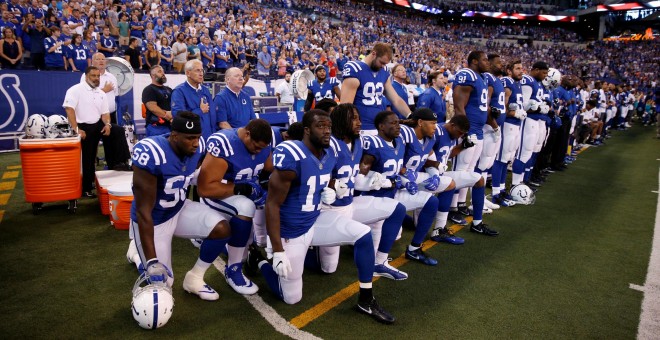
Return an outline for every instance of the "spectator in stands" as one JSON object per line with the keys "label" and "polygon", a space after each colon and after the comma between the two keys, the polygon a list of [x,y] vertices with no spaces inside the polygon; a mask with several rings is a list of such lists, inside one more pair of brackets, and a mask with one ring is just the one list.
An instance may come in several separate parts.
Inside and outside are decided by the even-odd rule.
{"label": "spectator in stands", "polygon": [[275,90],[275,94],[278,98],[279,105],[293,105],[294,101],[294,96],[291,87],[290,81],[291,73],[287,72],[284,77],[284,81],[279,84]]}
{"label": "spectator in stands", "polygon": [[181,73],[187,60],[187,47],[184,41],[185,37],[184,33],[178,33],[176,42],[172,45],[173,63],[173,68],[176,73]]}
{"label": "spectator in stands", "polygon": [[146,117],[145,124],[147,137],[152,136],[165,134],[170,132],[170,123],[172,119],[171,105],[172,89],[165,85],[167,81],[163,67],[157,64],[150,69],[151,84],[144,88],[142,95],[142,102],[145,106],[146,112]]}
{"label": "spectator in stands", "polygon": [[126,169],[129,154],[123,129],[114,130],[110,120],[108,101],[105,93],[99,88],[100,80],[100,73],[98,68],[91,66],[85,70],[85,81],[77,84],[67,90],[63,105],[67,115],[69,123],[74,130],[78,132],[81,138],[83,180],[82,178],[83,197],[93,198],[97,196],[91,191],[95,177],[95,171],[96,159],[99,141],[103,139],[107,164],[110,169]]}
{"label": "spectator in stands", "polygon": [[9,69],[16,69],[20,65],[23,53],[21,45],[14,34],[13,28],[8,27],[3,28],[3,37],[0,41],[0,61],[2,68]]}
{"label": "spectator in stands", "polygon": [[130,43],[130,25],[128,21],[128,16],[125,15],[120,17],[118,24],[119,44],[120,46],[124,47],[129,45]]}
{"label": "spectator in stands", "polygon": [[216,95],[214,99],[215,112],[217,113],[218,128],[222,129],[237,128],[246,126],[249,121],[257,118],[250,97],[246,92],[242,90],[244,83],[243,71],[238,68],[234,67],[227,70],[225,76],[225,80],[227,84],[226,88]]}
{"label": "spectator in stands", "polygon": [[44,25],[43,18],[34,19],[34,16],[28,15],[22,28],[25,33],[29,36],[30,44],[30,58],[35,69],[40,70],[45,70],[45,57],[44,40],[48,37],[50,32]]}
{"label": "spectator in stands", "polygon": [[257,66],[257,70],[258,74],[264,76],[268,76],[269,74],[270,68],[272,65],[272,58],[270,54],[269,55],[267,46],[263,46],[261,52],[259,52],[257,57],[258,61]]}
{"label": "spectator in stands", "polygon": [[151,70],[152,66],[160,65],[161,59],[160,54],[155,48],[155,44],[152,42],[148,42],[147,45],[147,49],[144,53],[145,66],[145,70]]}
{"label": "spectator in stands", "polygon": [[173,90],[171,104],[173,115],[176,116],[179,111],[190,111],[200,116],[202,124],[202,135],[205,140],[217,129],[215,106],[212,102],[212,97],[209,89],[203,85],[204,71],[201,60],[194,59],[187,62],[185,66],[185,70],[187,81],[179,85]]}
{"label": "spectator in stands", "polygon": [[71,70],[75,72],[79,71],[84,72],[87,67],[91,64],[91,57],[90,52],[88,48],[82,44],[82,36],[76,33],[74,33],[72,37],[72,43],[69,47],[68,52],[68,59]]}
{"label": "spectator in stands", "polygon": [[110,27],[103,27],[103,33],[98,40],[97,45],[97,49],[107,57],[111,57],[117,49],[117,44],[114,38],[110,34]]}
{"label": "spectator in stands", "polygon": [[140,70],[143,64],[139,49],[139,40],[134,37],[130,37],[128,48],[125,52],[124,58],[130,63],[132,67],[136,72]]}

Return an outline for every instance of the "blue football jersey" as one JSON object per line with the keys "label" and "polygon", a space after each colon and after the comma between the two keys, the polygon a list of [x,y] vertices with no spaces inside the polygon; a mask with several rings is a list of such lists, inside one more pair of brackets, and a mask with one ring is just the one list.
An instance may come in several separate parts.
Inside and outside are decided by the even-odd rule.
{"label": "blue football jersey", "polygon": [[317,102],[325,98],[334,99],[335,96],[333,90],[335,87],[339,86],[339,81],[334,77],[327,77],[321,85],[316,78],[308,83],[308,87],[309,91],[313,94],[314,98]]}
{"label": "blue football jersey", "polygon": [[273,161],[275,169],[279,171],[294,171],[297,176],[291,185],[286,198],[280,209],[280,230],[282,238],[296,238],[306,233],[314,223],[320,213],[321,195],[323,188],[327,186],[331,178],[331,174],[337,162],[337,156],[332,148],[325,149],[322,158],[318,159],[301,141],[285,141],[277,146],[273,153]]}
{"label": "blue football jersey", "polygon": [[476,134],[479,140],[483,139],[483,126],[487,121],[488,87],[486,82],[482,76],[469,68],[465,68],[458,71],[455,76],[453,87],[460,86],[469,86],[473,88],[470,94],[470,97],[465,108],[466,115],[470,123],[470,129],[468,133],[470,135]]}
{"label": "blue football jersey", "polygon": [[275,147],[284,141],[281,130],[283,129],[283,128],[276,126],[271,126],[272,132],[272,139],[270,147],[273,148]]}
{"label": "blue football jersey", "polygon": [[405,152],[403,160],[404,167],[408,170],[417,171],[415,172],[423,171],[423,166],[426,162],[429,155],[432,150],[435,143],[435,137],[429,138],[424,136],[423,140],[419,140],[416,135],[414,129],[408,126],[401,125],[401,137],[406,145],[405,146]]}
{"label": "blue football jersey", "polygon": [[[519,108],[523,109],[523,98],[521,86],[519,81],[515,81],[512,77],[505,77],[501,79],[505,89],[509,89],[511,92],[508,102],[506,104],[507,109],[510,104],[518,104]],[[505,118],[505,122],[519,126],[521,125],[521,120],[517,118],[508,116]]]}
{"label": "blue football jersey", "polygon": [[351,146],[347,145],[344,141],[331,137],[330,145],[337,154],[337,163],[332,173],[332,178],[345,181],[349,189],[350,194],[341,199],[337,198],[335,202],[331,205],[336,206],[345,206],[351,204],[353,201],[354,189],[354,181],[359,172],[359,165],[363,152],[362,138],[358,138],[353,142]]}
{"label": "blue football jersey", "polygon": [[456,143],[456,141],[451,139],[450,135],[444,126],[444,124],[439,124],[436,128],[435,138],[435,142],[433,148],[437,161],[441,163],[446,165],[450,154],[451,150]]}
{"label": "blue football jersey", "polygon": [[498,126],[503,126],[506,114],[505,111],[505,95],[504,88],[503,84],[501,80],[490,73],[483,73],[486,80],[488,87],[492,87],[492,92],[489,104],[492,107],[499,109],[501,113],[497,120]]}
{"label": "blue football jersey", "polygon": [[360,84],[357,89],[353,104],[355,105],[360,115],[363,130],[373,130],[377,128],[374,125],[374,119],[377,114],[386,109],[383,101],[384,87],[389,78],[390,73],[383,68],[377,72],[372,71],[370,67],[365,63],[361,61],[350,61],[344,65],[343,74],[344,79],[355,78],[359,80]]}
{"label": "blue football jersey", "polygon": [[224,129],[211,135],[206,142],[207,146],[207,152],[212,156],[223,159],[228,163],[228,167],[223,179],[232,182],[248,180],[259,175],[271,152],[271,147],[270,145],[262,149],[259,153],[254,155],[250,153],[238,135],[238,129]]}
{"label": "blue football jersey", "polygon": [[[399,173],[403,165],[403,158],[405,154],[405,144],[401,136],[394,139],[391,146],[383,139],[379,136],[363,136],[363,140],[364,154],[372,155],[375,159],[371,167],[371,170],[382,174],[389,179],[395,178]],[[396,191],[395,187],[373,191],[364,192],[364,194],[380,197],[385,197],[394,198]]]}
{"label": "blue football jersey", "polygon": [[[194,173],[205,150],[204,138],[200,138],[198,150],[191,156],[180,158],[171,147],[168,140],[169,134],[165,134],[146,138],[137,143],[133,148],[132,157],[132,165],[147,171],[157,177],[156,196],[156,202],[152,210],[152,217],[154,226],[164,223],[177,214],[183,206],[188,193],[188,189]],[[137,207],[134,200],[131,207],[131,219],[137,222]]]}
{"label": "blue football jersey", "polygon": [[[532,77],[528,75],[524,75],[520,82],[521,88],[526,86],[531,88],[531,95],[530,99],[533,99],[539,102],[539,103],[544,101],[544,89],[539,82]],[[540,113],[531,113],[526,117],[536,120],[538,120],[542,118]]]}

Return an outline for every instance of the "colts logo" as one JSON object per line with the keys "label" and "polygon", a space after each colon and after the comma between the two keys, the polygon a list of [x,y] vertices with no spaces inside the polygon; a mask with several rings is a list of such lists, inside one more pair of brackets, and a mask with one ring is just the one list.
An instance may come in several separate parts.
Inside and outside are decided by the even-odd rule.
{"label": "colts logo", "polygon": [[28,108],[28,104],[25,97],[20,88],[20,80],[18,76],[14,74],[2,74],[0,77],[0,90],[4,96],[5,100],[0,99],[0,132],[15,132],[22,131],[24,128],[27,120]]}

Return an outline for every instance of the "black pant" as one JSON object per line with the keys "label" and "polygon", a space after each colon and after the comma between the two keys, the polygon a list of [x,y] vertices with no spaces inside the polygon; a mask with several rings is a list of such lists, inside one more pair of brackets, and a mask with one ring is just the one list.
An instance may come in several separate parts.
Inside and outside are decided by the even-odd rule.
{"label": "black pant", "polygon": [[84,192],[88,192],[92,190],[93,183],[95,178],[96,160],[99,141],[103,140],[106,161],[109,170],[122,163],[126,163],[130,156],[123,129],[117,125],[112,125],[110,136],[103,136],[102,131],[104,124],[101,119],[97,123],[89,124],[81,123],[77,124],[79,129],[85,131],[86,137],[81,141],[83,178],[82,187]]}
{"label": "black pant", "polygon": [[566,114],[560,118],[562,118],[562,124],[557,131],[557,134],[555,146],[552,152],[551,166],[556,167],[563,165],[566,154],[568,147],[570,137],[570,133],[569,135],[572,119]]}
{"label": "black pant", "polygon": [[45,65],[45,54],[43,53],[31,53],[31,56],[32,64],[36,69],[41,70],[45,70],[46,66]]}

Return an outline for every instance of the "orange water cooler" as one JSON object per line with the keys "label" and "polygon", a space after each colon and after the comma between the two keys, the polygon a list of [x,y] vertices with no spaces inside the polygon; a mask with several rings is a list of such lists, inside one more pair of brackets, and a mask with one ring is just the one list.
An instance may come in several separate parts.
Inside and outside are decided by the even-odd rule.
{"label": "orange water cooler", "polygon": [[112,185],[107,188],[109,198],[110,220],[112,225],[119,230],[128,230],[130,223],[130,212],[133,199],[132,185],[129,183],[125,183],[121,184],[116,184]]}
{"label": "orange water cooler", "polygon": [[110,215],[111,211],[109,204],[109,198],[108,187],[118,184],[124,184],[131,185],[132,181],[133,172],[109,170],[104,170],[102,171],[96,171],[96,190],[99,201],[101,213],[104,215]]}
{"label": "orange water cooler", "polygon": [[19,139],[19,145],[24,185],[25,202],[32,203],[33,213],[38,214],[41,210],[44,202],[69,201],[68,209],[70,213],[75,213],[77,206],[77,199],[81,197],[82,189],[81,144],[79,136],[74,137],[51,139]]}

